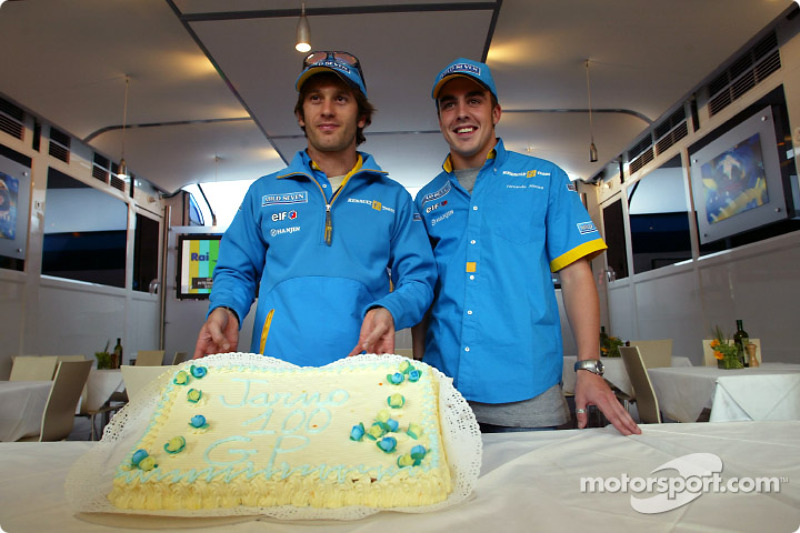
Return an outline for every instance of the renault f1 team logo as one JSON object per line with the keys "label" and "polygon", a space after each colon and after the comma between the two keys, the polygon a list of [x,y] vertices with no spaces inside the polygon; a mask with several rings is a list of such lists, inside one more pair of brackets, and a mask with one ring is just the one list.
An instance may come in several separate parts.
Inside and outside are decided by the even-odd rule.
{"label": "renault f1 team logo", "polygon": [[431,212],[436,210],[447,205],[448,201],[447,200],[443,200],[443,201],[437,203],[429,206],[425,209],[426,214],[431,213]]}
{"label": "renault f1 team logo", "polygon": [[297,220],[298,214],[296,210],[289,211],[279,212],[272,214],[271,218],[273,222],[276,222],[290,220]]}

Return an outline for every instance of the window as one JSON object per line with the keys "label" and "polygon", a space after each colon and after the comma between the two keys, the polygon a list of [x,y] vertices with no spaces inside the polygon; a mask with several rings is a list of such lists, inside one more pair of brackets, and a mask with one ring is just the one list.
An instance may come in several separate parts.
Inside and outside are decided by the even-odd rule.
{"label": "window", "polygon": [[680,156],[676,156],[643,177],[628,188],[628,200],[634,273],[641,273],[692,258],[688,208],[686,200],[686,184]]}
{"label": "window", "polygon": [[51,167],[48,172],[44,237],[42,255],[42,274],[124,288],[126,279],[126,261],[128,205],[123,201],[91,187]]}

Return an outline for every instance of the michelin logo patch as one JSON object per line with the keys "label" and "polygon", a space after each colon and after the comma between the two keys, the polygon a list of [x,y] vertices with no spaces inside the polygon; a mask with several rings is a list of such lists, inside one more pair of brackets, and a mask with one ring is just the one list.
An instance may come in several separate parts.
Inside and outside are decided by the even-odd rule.
{"label": "michelin logo patch", "polygon": [[598,231],[593,222],[589,221],[590,222],[582,222],[577,224],[577,227],[580,234],[586,234]]}
{"label": "michelin logo patch", "polygon": [[298,191],[300,192],[295,192],[275,194],[270,194],[262,196],[262,202],[261,206],[264,207],[272,205],[281,205],[301,203],[308,203],[308,193],[305,191]]}
{"label": "michelin logo patch", "polygon": [[423,197],[421,203],[424,204],[431,201],[434,201],[450,192],[451,188],[449,180],[444,186],[437,191],[429,194]]}

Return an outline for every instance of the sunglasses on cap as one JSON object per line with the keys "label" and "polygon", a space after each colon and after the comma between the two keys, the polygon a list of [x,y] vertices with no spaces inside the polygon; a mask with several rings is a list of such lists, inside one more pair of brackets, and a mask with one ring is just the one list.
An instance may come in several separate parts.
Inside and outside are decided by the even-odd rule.
{"label": "sunglasses on cap", "polygon": [[303,59],[303,71],[322,61],[331,60],[340,62],[350,66],[356,69],[364,85],[366,86],[364,75],[357,57],[348,52],[340,51],[312,51]]}

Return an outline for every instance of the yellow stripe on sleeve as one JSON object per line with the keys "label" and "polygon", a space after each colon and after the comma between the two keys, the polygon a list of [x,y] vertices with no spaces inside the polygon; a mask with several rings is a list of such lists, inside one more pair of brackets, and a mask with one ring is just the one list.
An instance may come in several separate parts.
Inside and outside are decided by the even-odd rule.
{"label": "yellow stripe on sleeve", "polygon": [[274,309],[271,309],[268,313],[261,333],[260,342],[260,348],[259,353],[263,355],[272,320],[274,312]]}
{"label": "yellow stripe on sleeve", "polygon": [[556,272],[578,260],[585,257],[590,260],[592,259],[607,249],[607,244],[600,238],[584,243],[554,259],[550,264],[551,272]]}

